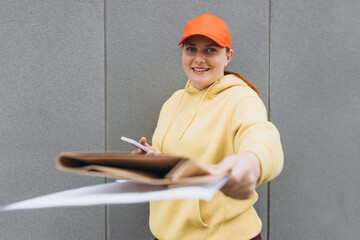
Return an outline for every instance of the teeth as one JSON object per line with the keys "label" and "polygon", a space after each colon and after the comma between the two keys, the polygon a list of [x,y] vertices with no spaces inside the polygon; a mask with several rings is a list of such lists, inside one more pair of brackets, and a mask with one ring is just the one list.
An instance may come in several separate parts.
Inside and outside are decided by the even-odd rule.
{"label": "teeth", "polygon": [[209,70],[210,69],[203,69],[193,68],[193,70],[201,72]]}

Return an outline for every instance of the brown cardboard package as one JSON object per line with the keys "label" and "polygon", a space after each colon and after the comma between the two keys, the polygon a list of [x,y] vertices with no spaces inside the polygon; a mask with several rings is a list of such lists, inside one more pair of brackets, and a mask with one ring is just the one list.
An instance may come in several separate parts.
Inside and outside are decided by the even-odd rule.
{"label": "brown cardboard package", "polygon": [[62,152],[56,159],[57,168],[61,170],[82,174],[129,180],[140,183],[155,185],[165,185],[169,187],[207,184],[218,180],[225,176],[225,174],[217,175],[213,175],[208,171],[212,166],[199,164],[190,159],[180,157],[164,155],[152,156],[141,154],[137,155],[121,152],[101,153]]}

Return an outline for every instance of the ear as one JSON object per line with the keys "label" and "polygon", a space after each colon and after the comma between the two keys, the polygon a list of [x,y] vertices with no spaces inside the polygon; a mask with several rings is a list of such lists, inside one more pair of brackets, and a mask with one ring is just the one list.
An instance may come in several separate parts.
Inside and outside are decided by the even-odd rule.
{"label": "ear", "polygon": [[226,59],[225,66],[227,66],[230,62],[232,58],[233,54],[233,50],[231,48],[226,54]]}

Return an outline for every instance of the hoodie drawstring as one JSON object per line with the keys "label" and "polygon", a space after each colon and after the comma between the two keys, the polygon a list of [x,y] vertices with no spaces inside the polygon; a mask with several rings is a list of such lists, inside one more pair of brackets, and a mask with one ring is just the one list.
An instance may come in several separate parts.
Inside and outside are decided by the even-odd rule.
{"label": "hoodie drawstring", "polygon": [[205,98],[210,90],[214,85],[217,82],[214,82],[207,90],[200,101],[193,115],[183,131],[179,137],[179,139],[180,141],[187,130],[190,126],[198,111]]}
{"label": "hoodie drawstring", "polygon": [[172,115],[170,119],[169,123],[162,137],[160,147],[160,152],[163,152],[163,145],[165,137],[166,136],[168,131],[169,131],[170,127],[172,124],[174,120],[175,116],[176,113],[178,109],[181,104],[183,98],[186,92],[186,90],[189,86],[189,83],[188,83],[185,88],[181,97],[178,104],[175,109],[175,110]]}
{"label": "hoodie drawstring", "polygon": [[[171,117],[168,125],[163,135],[160,146],[160,152],[163,152],[163,145],[165,137],[167,134],[171,126],[175,119],[176,114],[186,92],[189,87],[190,83],[191,82],[189,82],[184,90],[184,91],[180,99],[176,108]],[[208,94],[210,90],[215,84],[215,83],[219,81],[216,81],[209,87],[208,88],[203,96],[200,101],[195,111],[185,128],[182,132],[180,136],[179,135],[179,139],[180,141],[187,130],[190,126],[196,115],[199,110],[199,109],[205,98]]]}

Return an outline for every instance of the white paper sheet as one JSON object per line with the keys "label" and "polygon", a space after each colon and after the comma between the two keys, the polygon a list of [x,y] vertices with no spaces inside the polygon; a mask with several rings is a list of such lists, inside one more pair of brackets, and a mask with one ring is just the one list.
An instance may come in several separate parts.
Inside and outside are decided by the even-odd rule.
{"label": "white paper sheet", "polygon": [[125,181],[119,181],[112,183],[103,184],[84,187],[59,192],[38,197],[14,203],[0,207],[0,211],[5,211],[27,209],[34,209],[56,207],[63,207],[86,206],[109,204],[124,204],[176,199],[198,199],[210,201],[216,193],[227,181],[229,177],[225,177],[217,182],[200,186],[191,186],[168,189],[162,186],[148,185]]}

